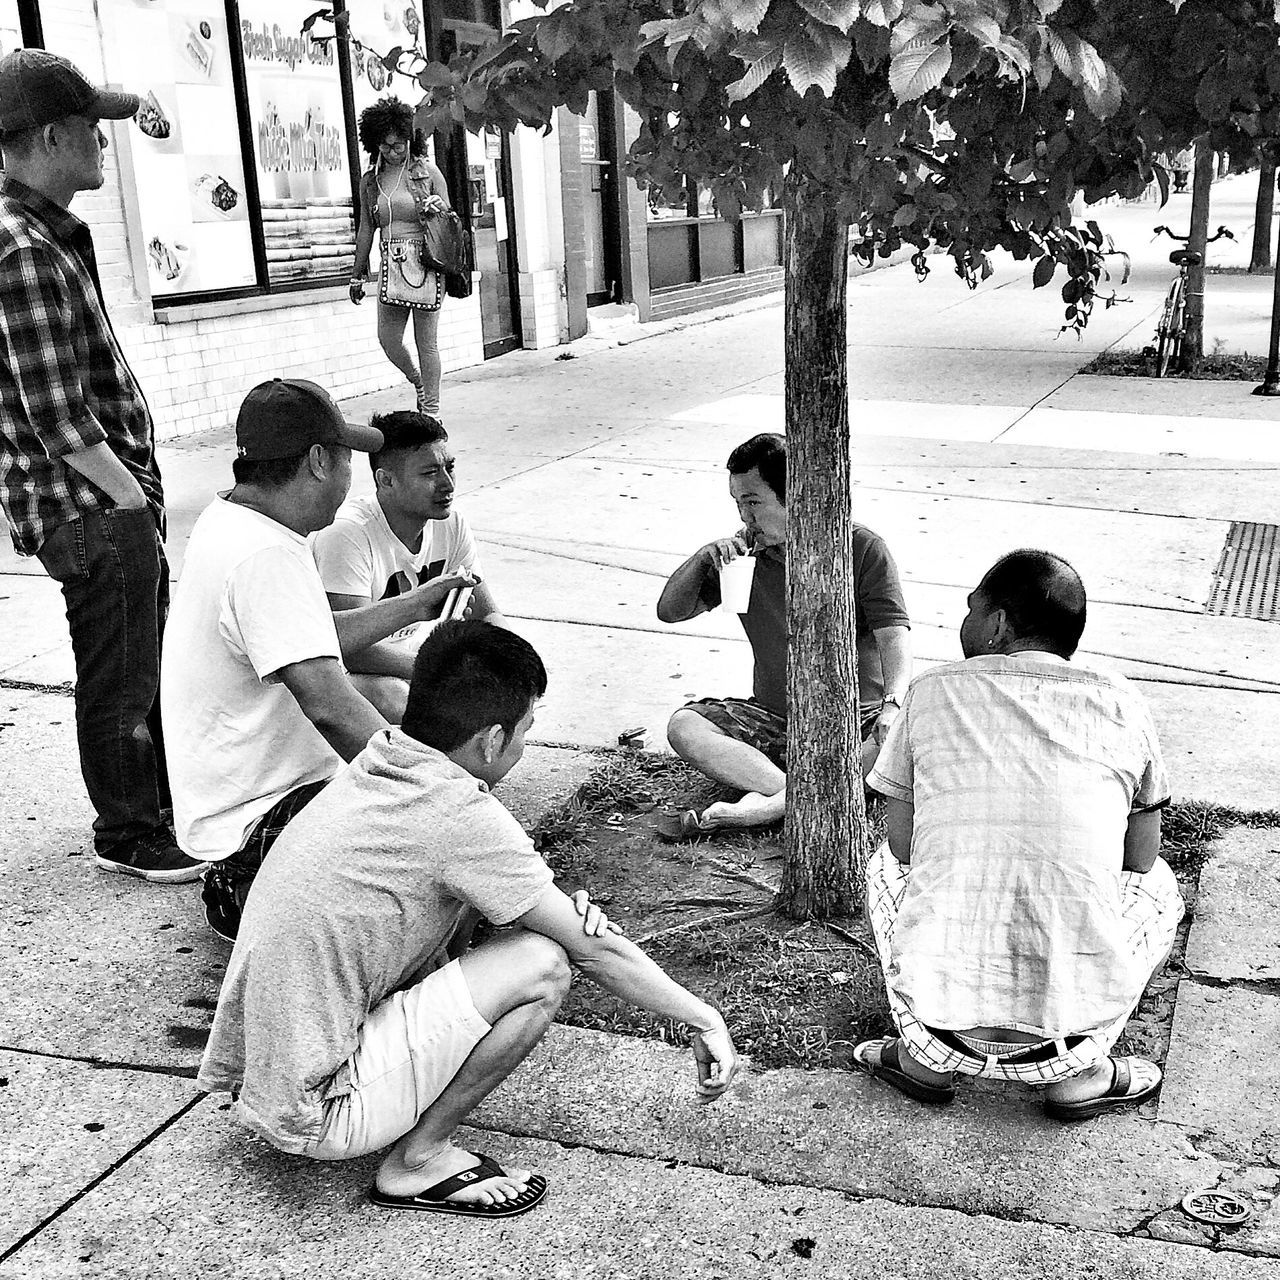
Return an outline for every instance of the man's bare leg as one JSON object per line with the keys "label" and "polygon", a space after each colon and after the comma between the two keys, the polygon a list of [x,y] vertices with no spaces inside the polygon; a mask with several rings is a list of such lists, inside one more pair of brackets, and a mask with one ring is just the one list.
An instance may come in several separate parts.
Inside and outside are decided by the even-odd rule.
{"label": "man's bare leg", "polygon": [[[536,934],[520,932],[499,937],[467,953],[459,961],[476,1009],[491,1025],[491,1031],[476,1046],[447,1087],[389,1152],[376,1174],[376,1185],[385,1195],[412,1196],[476,1164],[471,1154],[451,1144],[453,1134],[480,1102],[510,1075],[543,1037],[569,988],[570,974],[567,959],[559,946]],[[484,1180],[448,1197],[454,1201],[484,1204],[501,1203],[519,1196],[526,1188],[529,1171],[511,1169],[505,1178]]]}
{"label": "man's bare leg", "polygon": [[667,729],[668,740],[676,754],[712,779],[746,792],[736,803],[714,803],[702,815],[703,824],[709,826],[747,826],[762,825],[781,819],[785,811],[786,773],[755,747],[730,737],[699,713],[681,709],[672,716]]}

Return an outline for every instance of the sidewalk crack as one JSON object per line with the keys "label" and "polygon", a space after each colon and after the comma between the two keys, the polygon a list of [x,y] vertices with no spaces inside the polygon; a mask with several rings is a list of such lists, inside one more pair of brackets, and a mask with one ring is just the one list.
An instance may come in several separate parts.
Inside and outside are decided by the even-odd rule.
{"label": "sidewalk crack", "polygon": [[11,1246],[0,1253],[0,1264],[9,1259],[29,1242],[126,1164],[130,1160],[190,1113],[207,1095],[201,1092],[196,1094],[153,1130],[56,1209],[40,1221]]}

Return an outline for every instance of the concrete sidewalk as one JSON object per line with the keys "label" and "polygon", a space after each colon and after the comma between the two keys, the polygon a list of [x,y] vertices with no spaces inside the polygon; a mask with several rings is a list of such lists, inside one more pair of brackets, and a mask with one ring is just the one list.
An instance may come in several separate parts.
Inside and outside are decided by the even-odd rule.
{"label": "concrete sidewalk", "polygon": [[[192,888],[154,888],[92,873],[85,852],[89,815],[76,764],[71,698],[48,690],[73,676],[58,592],[35,565],[0,554],[0,864],[8,890],[0,907],[0,1097],[10,1218],[0,1230],[0,1276],[442,1275],[774,1276],[820,1265],[831,1274],[1280,1276],[1280,1211],[1269,1208],[1280,1181],[1280,1107],[1273,1088],[1280,971],[1273,830],[1233,832],[1205,874],[1159,1107],[1066,1130],[1047,1127],[1030,1093],[975,1085],[942,1117],[845,1073],[760,1073],[714,1109],[694,1104],[685,1056],[658,1046],[561,1028],[475,1119],[486,1150],[533,1160],[555,1180],[549,1207],[505,1226],[387,1218],[360,1199],[372,1165],[315,1168],[278,1156],[234,1127],[219,1098],[202,1099],[190,1084],[226,955],[199,922]],[[1135,260],[1130,302],[1096,314],[1083,340],[1058,335],[1062,303],[1012,262],[972,293],[939,261],[923,286],[902,266],[858,277],[849,288],[855,515],[885,535],[903,571],[919,665],[956,658],[964,597],[995,556],[1015,545],[1046,545],[1077,564],[1092,596],[1084,659],[1110,663],[1140,682],[1157,716],[1177,796],[1262,811],[1280,808],[1280,632],[1273,621],[1206,612],[1233,525],[1276,522],[1280,405],[1241,385],[1076,377],[1097,350],[1147,342],[1171,269],[1149,229],[1176,210],[1124,205],[1098,215]],[[621,729],[644,723],[657,745],[668,713],[689,695],[748,688],[749,652],[735,620],[714,616],[668,629],[653,614],[661,579],[695,546],[734,527],[723,460],[743,437],[782,424],[781,309],[777,304],[559,352],[518,353],[445,382],[445,414],[459,458],[462,503],[484,547],[487,574],[504,611],[547,657],[552,685],[508,801],[526,822],[579,782]],[[176,571],[190,524],[214,491],[230,484],[230,430],[162,445]],[[1207,333],[1235,349],[1265,350],[1271,278],[1211,278]],[[1256,1210],[1250,1226],[1220,1239],[1196,1229],[1174,1208],[1184,1193],[1214,1184],[1244,1188]],[[1247,247],[1253,177],[1218,184],[1214,212]],[[408,399],[390,391],[346,406],[357,417]]]}

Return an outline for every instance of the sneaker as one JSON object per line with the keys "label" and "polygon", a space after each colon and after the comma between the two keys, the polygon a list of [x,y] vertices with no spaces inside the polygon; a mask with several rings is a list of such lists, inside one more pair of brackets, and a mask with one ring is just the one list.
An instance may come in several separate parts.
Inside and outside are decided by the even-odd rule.
{"label": "sneaker", "polygon": [[231,884],[219,871],[218,864],[214,864],[206,876],[202,892],[202,900],[206,921],[210,929],[220,938],[230,944],[235,942],[241,918],[241,908]]}
{"label": "sneaker", "polygon": [[151,833],[96,854],[96,860],[99,867],[154,883],[172,884],[189,882],[199,879],[204,871],[206,863],[187,857],[177,846],[171,834],[163,827]]}

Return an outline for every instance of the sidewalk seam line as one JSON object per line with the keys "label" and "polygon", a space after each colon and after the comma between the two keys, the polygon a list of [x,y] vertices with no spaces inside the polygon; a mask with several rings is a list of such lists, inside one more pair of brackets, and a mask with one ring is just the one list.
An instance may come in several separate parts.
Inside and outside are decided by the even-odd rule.
{"label": "sidewalk seam line", "polygon": [[131,1159],[194,1109],[207,1095],[202,1092],[192,1097],[175,1112],[61,1205],[34,1226],[15,1243],[0,1254],[0,1263],[5,1262],[71,1208],[126,1164]]}

